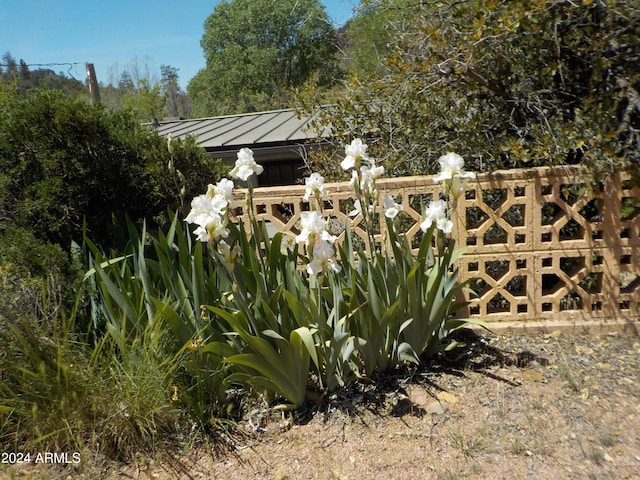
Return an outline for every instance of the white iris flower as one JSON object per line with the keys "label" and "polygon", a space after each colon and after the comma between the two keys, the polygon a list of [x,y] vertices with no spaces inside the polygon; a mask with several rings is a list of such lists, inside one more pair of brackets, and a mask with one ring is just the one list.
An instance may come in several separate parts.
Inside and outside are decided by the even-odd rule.
{"label": "white iris flower", "polygon": [[450,233],[453,228],[453,222],[448,219],[446,212],[446,203],[442,200],[438,200],[436,201],[431,201],[426,209],[423,222],[420,225],[421,230],[425,232],[435,223],[437,228],[444,233]]}
{"label": "white iris flower", "polygon": [[262,166],[257,164],[254,159],[252,150],[245,147],[240,150],[237,154],[237,159],[234,168],[231,170],[230,175],[235,178],[245,181],[254,173],[258,175],[262,173],[264,170]]}

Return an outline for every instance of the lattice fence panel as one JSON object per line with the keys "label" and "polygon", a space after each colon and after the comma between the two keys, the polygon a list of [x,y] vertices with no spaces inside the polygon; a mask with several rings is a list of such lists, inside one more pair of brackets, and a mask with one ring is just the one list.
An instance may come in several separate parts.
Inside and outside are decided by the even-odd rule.
{"label": "lattice fence panel", "polygon": [[[267,222],[271,232],[286,231],[296,235],[300,232],[300,221],[303,212],[311,210],[309,203],[303,200],[305,187],[300,185],[279,187],[264,187],[254,189],[253,210],[256,220]],[[422,233],[420,229],[422,206],[430,200],[440,198],[441,186],[433,181],[432,177],[417,176],[397,179],[382,179],[377,182],[381,203],[385,196],[393,196],[397,202],[403,204],[402,227],[412,245],[417,246]],[[354,209],[354,192],[346,182],[327,185],[329,200],[324,202],[323,212],[328,221],[330,234],[338,236],[338,242],[343,242],[346,222],[350,222],[351,232],[358,237],[354,242],[370,254],[366,231],[362,215],[348,216]],[[386,236],[386,226],[384,221],[373,224],[376,245],[380,248],[384,248]],[[236,192],[239,206],[241,205],[246,191],[240,190]],[[239,217],[247,223],[250,218],[239,208]]]}
{"label": "lattice fence panel", "polygon": [[[458,262],[461,280],[469,279],[475,294],[468,295],[469,305],[460,315],[483,318],[492,323],[506,326],[575,325],[594,323],[601,324],[640,317],[640,189],[631,187],[625,176],[616,176],[605,184],[593,187],[579,168],[542,169],[514,170],[479,175],[477,180],[469,183],[454,212],[456,228],[452,234],[466,251]],[[380,202],[388,194],[405,207],[400,223],[413,247],[417,247],[422,234],[420,227],[422,205],[440,197],[442,187],[426,176],[379,180]],[[259,221],[266,221],[272,231],[281,230],[299,234],[301,213],[309,209],[309,204],[303,201],[304,186],[257,188],[254,192],[254,214]],[[361,216],[353,218],[348,215],[353,209],[353,193],[346,183],[328,184],[330,201],[325,202],[325,216],[330,219],[330,231],[342,241],[347,221],[351,222],[351,231],[361,239],[361,245],[367,249],[366,234]],[[375,227],[377,247],[384,248],[386,235],[384,223]]]}
{"label": "lattice fence panel", "polygon": [[620,193],[620,199],[617,205],[620,209],[613,213],[617,216],[613,220],[617,228],[614,232],[620,243],[614,251],[614,259],[619,268],[619,277],[615,279],[615,283],[620,286],[620,293],[617,304],[620,311],[635,317],[640,316],[640,188],[636,187],[632,188],[628,181],[617,179],[614,189]]}

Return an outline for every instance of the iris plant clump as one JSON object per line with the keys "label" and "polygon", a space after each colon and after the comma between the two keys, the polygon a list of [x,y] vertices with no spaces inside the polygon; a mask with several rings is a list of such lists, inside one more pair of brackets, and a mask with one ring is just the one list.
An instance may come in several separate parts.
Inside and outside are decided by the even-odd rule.
{"label": "iris plant clump", "polygon": [[[478,320],[455,318],[455,311],[464,304],[461,295],[464,284],[458,281],[454,262],[462,252],[454,249],[455,241],[450,235],[454,225],[448,214],[474,174],[465,171],[463,158],[451,152],[440,158],[441,170],[435,179],[444,183],[443,197],[424,205],[420,226],[424,234],[417,252],[410,247],[404,234],[396,230],[396,218],[405,208],[391,196],[381,197],[376,184],[386,170],[367,154],[367,144],[356,138],[346,148],[341,167],[352,176],[348,185],[354,190],[354,203],[342,242],[329,232],[322,205],[331,197],[321,174],[313,172],[305,181],[304,201],[309,202],[309,210],[301,213],[294,245],[288,245],[284,231],[272,236],[253,218],[251,176],[263,172],[248,148],[241,149],[230,176],[248,183],[247,200],[250,231],[233,216],[233,180],[222,179],[204,194],[194,198],[185,221],[196,226],[192,234],[207,246],[217,270],[215,286],[217,303],[200,307],[208,312],[206,324],[197,332],[200,351],[216,358],[226,368],[228,381],[242,384],[254,390],[282,397],[294,405],[301,405],[308,389],[330,390],[406,362],[420,363],[429,355],[455,345],[448,337],[454,331]],[[372,224],[376,216],[389,227],[391,251],[382,252],[374,237]],[[363,223],[369,240],[367,253],[353,244],[350,227],[351,221]]]}

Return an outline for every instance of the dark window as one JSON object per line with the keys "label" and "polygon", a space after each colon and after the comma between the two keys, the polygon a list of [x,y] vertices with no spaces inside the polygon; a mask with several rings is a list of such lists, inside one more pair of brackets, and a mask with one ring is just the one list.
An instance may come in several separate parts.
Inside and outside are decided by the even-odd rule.
{"label": "dark window", "polygon": [[304,176],[303,163],[301,160],[288,160],[284,161],[266,162],[262,164],[264,168],[264,172],[258,176],[258,186],[262,187],[267,186],[278,186],[298,184]]}

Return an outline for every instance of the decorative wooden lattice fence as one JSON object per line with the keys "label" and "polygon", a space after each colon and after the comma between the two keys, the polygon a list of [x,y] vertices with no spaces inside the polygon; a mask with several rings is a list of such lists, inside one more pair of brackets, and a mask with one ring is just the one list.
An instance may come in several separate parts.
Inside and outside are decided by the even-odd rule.
{"label": "decorative wooden lattice fence", "polygon": [[[470,279],[470,285],[476,293],[468,298],[470,302],[462,316],[481,317],[498,328],[525,327],[539,328],[580,327],[612,329],[627,326],[635,327],[640,317],[640,189],[631,187],[623,174],[614,176],[605,183],[594,187],[578,168],[542,168],[527,170],[512,170],[479,175],[476,181],[471,181],[456,207],[453,236],[467,250],[458,262],[461,280]],[[442,188],[430,176],[382,179],[377,182],[382,198],[389,194],[404,206],[401,224],[414,248],[420,241],[421,205],[439,196]],[[309,209],[308,203],[303,201],[304,186],[258,188],[254,190],[254,212],[257,219],[270,222],[270,228],[297,234],[301,212]],[[345,222],[350,221],[353,234],[366,238],[360,215],[352,219],[348,214],[353,208],[353,192],[346,183],[327,184],[330,194],[323,210],[335,235],[343,236]],[[377,227],[377,241],[384,248],[385,224]]]}

